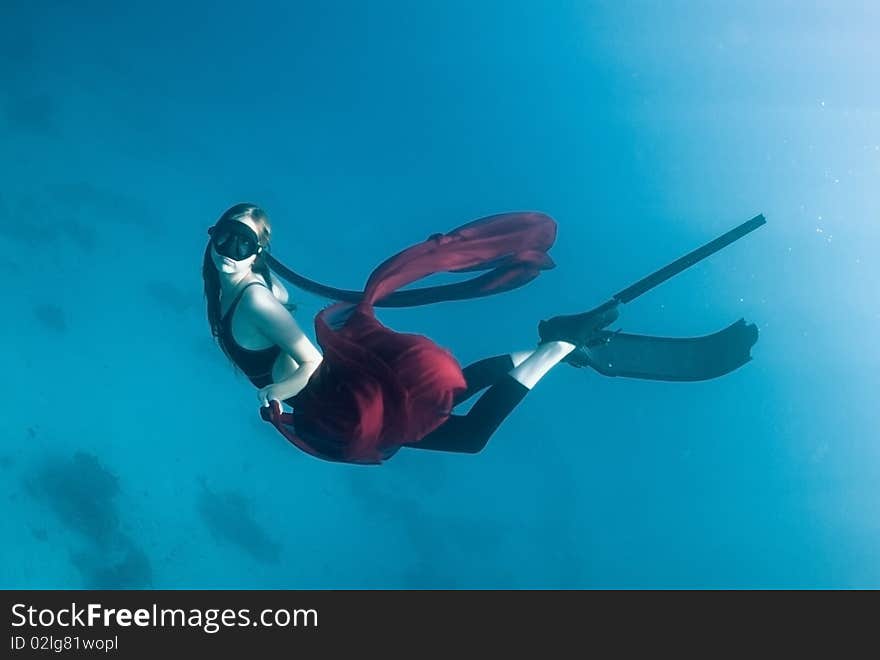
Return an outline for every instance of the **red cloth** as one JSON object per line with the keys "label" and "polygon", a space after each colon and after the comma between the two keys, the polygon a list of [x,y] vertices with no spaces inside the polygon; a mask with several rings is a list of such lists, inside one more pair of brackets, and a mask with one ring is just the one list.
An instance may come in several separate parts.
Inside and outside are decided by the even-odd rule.
{"label": "red cloth", "polygon": [[535,212],[497,214],[471,222],[444,234],[437,234],[390,257],[371,273],[359,303],[338,302],[322,310],[315,318],[316,338],[323,351],[323,361],[301,393],[288,400],[294,413],[282,413],[276,403],[266,416],[285,437],[303,450],[320,458],[355,463],[379,463],[394,453],[402,444],[416,442],[445,422],[452,409],[455,394],[467,386],[456,357],[424,335],[394,332],[376,319],[373,308],[402,287],[434,273],[447,272],[488,271],[464,282],[397,293],[398,297],[406,293],[408,304],[426,304],[439,301],[490,295],[522,286],[555,265],[547,252],[556,239],[556,223],[550,216]]}

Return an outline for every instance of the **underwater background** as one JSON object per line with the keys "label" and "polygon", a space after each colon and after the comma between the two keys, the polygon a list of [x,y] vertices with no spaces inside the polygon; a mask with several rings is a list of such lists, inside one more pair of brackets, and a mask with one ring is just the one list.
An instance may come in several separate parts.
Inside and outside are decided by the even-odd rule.
{"label": "underwater background", "polygon": [[[880,376],[878,269],[880,144],[880,5],[866,2],[373,1],[368,2],[86,3],[4,2],[0,12],[0,249],[5,282],[0,340],[0,588],[880,588]],[[743,317],[761,330],[750,364],[725,377],[704,383],[668,383],[609,378],[561,364],[536,386],[478,456],[403,450],[380,468],[332,464],[301,454],[259,417],[255,388],[233,369],[209,335],[200,272],[208,228],[227,207],[242,200],[260,204],[273,222],[273,254],[300,273],[338,287],[361,289],[373,266],[412,243],[485,215],[514,210],[543,210],[560,223],[552,269],[521,289],[489,298],[377,313],[392,328],[429,335],[466,364],[482,357],[535,347],[539,319],[590,309],[638,278],[761,212],[769,222],[752,234],[621,309],[615,329],[680,337],[707,334]],[[312,318],[328,301],[289,287],[300,324],[314,340]]]}

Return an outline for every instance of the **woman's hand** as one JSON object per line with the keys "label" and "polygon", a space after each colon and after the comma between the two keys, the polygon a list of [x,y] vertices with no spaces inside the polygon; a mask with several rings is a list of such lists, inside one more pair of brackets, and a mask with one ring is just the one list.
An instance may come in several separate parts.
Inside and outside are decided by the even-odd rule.
{"label": "woman's hand", "polygon": [[261,407],[269,407],[270,401],[275,400],[279,402],[280,407],[285,396],[280,390],[277,383],[272,383],[258,390],[258,399],[260,402]]}

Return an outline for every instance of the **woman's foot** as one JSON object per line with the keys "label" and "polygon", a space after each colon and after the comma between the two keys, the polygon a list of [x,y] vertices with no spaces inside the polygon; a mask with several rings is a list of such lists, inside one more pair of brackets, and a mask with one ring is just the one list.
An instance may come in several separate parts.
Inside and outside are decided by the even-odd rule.
{"label": "woman's foot", "polygon": [[614,322],[619,316],[616,304],[611,307],[602,306],[580,314],[556,316],[539,322],[538,331],[541,343],[553,341],[565,341],[579,347],[588,343],[598,331]]}

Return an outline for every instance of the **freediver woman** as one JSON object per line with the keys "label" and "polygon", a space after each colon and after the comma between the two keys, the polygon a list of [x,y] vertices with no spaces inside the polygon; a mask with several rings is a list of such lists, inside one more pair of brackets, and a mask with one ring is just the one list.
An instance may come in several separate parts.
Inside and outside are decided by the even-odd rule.
{"label": "freediver woman", "polygon": [[[424,335],[394,332],[375,319],[374,306],[402,307],[487,296],[518,288],[556,265],[547,253],[556,238],[556,221],[539,212],[503,213],[478,219],[445,233],[438,233],[386,259],[372,272],[363,291],[342,290],[312,281],[284,266],[269,253],[271,227],[266,212],[254,204],[241,203],[227,209],[208,231],[210,239],[204,253],[203,276],[208,318],[212,334],[227,357],[256,386],[261,416],[302,451],[328,461],[378,465],[404,447],[460,453],[479,453],[506,417],[553,367],[563,361],[577,367],[590,366],[603,375],[674,381],[704,380],[727,374],[751,360],[749,350],[757,339],[757,327],[741,319],[715,334],[689,338],[654,337],[604,330],[618,318],[618,304],[627,303],[764,224],[764,217],[759,215],[631,285],[591,311],[539,321],[537,348],[487,357],[462,368],[451,353]],[[273,271],[299,288],[336,301],[319,312],[313,321],[319,351],[292,317],[288,292]],[[398,290],[434,273],[484,272],[461,283]],[[485,389],[466,415],[452,414],[453,407]],[[293,409],[284,413],[282,403]]]}

